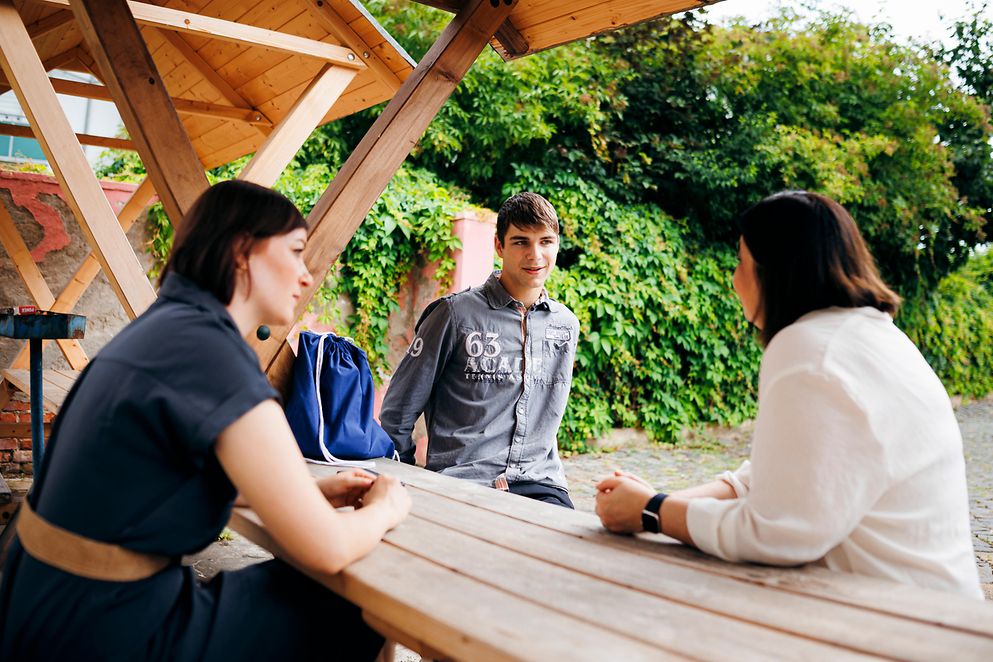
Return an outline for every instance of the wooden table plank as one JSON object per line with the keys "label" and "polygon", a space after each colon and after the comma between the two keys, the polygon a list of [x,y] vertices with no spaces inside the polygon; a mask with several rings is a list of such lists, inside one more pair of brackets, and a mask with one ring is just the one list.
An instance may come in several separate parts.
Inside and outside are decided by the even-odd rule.
{"label": "wooden table plank", "polygon": [[[365,610],[437,650],[456,659],[480,660],[537,659],[604,660],[610,659],[641,660],[679,659],[657,648],[562,614],[543,609],[524,596],[517,596],[455,573],[431,561],[409,553],[389,544],[380,544],[372,552],[336,575],[310,575],[315,579]],[[234,511],[229,526],[250,540],[285,558],[278,545],[268,536],[254,512],[239,508]],[[514,614],[513,624],[506,622],[506,614]]]}
{"label": "wooden table plank", "polygon": [[[767,587],[916,620],[927,623],[993,637],[993,604],[964,598],[953,594],[810,566],[790,568],[728,563],[679,544],[660,546],[660,542],[672,539],[646,534],[632,538],[607,533],[593,514],[574,511],[565,511],[534,500],[519,498],[465,481],[459,481],[414,467],[380,459],[375,470],[395,475],[409,484],[439,495],[454,497],[483,509],[582,538],[596,537],[602,546],[644,553],[668,563],[698,569]],[[312,465],[314,475],[333,473],[334,468]]]}
{"label": "wooden table plank", "polygon": [[[592,578],[600,578],[632,591],[638,591],[749,623],[779,630],[871,655],[911,660],[933,660],[953,652],[970,657],[993,659],[993,638],[946,628],[795,593],[776,590],[698,569],[666,563],[661,559],[667,545],[659,545],[659,554],[654,557],[602,544],[607,534],[597,532],[584,539],[519,520],[510,525],[505,516],[411,487],[416,516],[487,542],[489,546],[515,550]],[[722,643],[724,631],[715,629],[709,638],[709,645],[716,647]],[[537,575],[530,577],[537,587],[544,584],[544,578]]]}
{"label": "wooden table plank", "polygon": [[[993,637],[987,633],[993,605],[941,593],[817,568],[786,569],[723,563],[676,544],[608,534],[590,514],[571,511],[387,461],[378,461],[375,470],[400,476],[409,486],[414,505],[411,516],[371,555],[332,577],[317,578],[382,621],[394,632],[459,659],[564,657],[579,659],[631,657],[625,648],[603,647],[607,640],[648,647],[653,656],[764,659],[772,657],[838,659],[865,655],[905,659],[993,659]],[[491,635],[494,628],[517,632],[534,620],[554,623],[552,631],[566,633],[563,649],[538,648],[535,641],[511,644]],[[369,559],[384,559],[430,576],[430,581],[404,573],[391,586],[369,568]],[[234,517],[232,527],[279,554],[255,518],[247,528],[234,522],[254,518],[254,513]],[[835,595],[863,586],[857,599],[839,600]],[[575,638],[576,631],[589,635],[600,646],[591,648]],[[337,469],[312,465],[313,475],[333,474]],[[938,620],[919,617],[937,603]],[[486,602],[488,611],[479,612],[479,602]]]}
{"label": "wooden table plank", "polygon": [[[797,658],[843,660],[868,658],[851,651],[733,619],[664,599],[655,595],[568,569],[557,564],[510,550],[415,516],[407,524],[389,533],[386,538],[389,544],[434,561],[460,575],[464,575],[513,594],[526,595],[536,603],[680,655],[702,660],[768,660],[788,651]],[[423,509],[419,498],[414,511]]]}

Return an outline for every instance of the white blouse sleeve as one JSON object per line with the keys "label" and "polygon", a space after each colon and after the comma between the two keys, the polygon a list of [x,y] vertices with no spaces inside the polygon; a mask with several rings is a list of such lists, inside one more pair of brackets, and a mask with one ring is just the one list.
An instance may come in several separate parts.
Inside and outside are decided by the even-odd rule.
{"label": "white blouse sleeve", "polygon": [[872,430],[872,421],[838,378],[820,372],[805,370],[784,375],[766,389],[760,402],[750,464],[750,481],[741,481],[747,492],[733,500],[695,499],[688,504],[687,525],[693,541],[701,550],[727,560],[789,565],[815,561],[846,538],[881,495],[887,483],[883,450]]}
{"label": "white blouse sleeve", "polygon": [[747,495],[750,488],[751,480],[751,464],[749,460],[745,460],[737,470],[733,471],[726,471],[719,475],[718,479],[723,481],[732,487],[737,498],[742,498]]}

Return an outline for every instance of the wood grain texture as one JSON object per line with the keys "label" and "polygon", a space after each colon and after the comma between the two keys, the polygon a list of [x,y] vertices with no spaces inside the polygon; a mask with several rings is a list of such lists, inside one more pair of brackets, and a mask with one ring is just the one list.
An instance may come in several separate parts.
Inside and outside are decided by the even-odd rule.
{"label": "wood grain texture", "polygon": [[[361,69],[365,66],[350,49],[244,24],[141,2],[128,1],[126,5],[134,21],[142,24],[249,46],[257,46],[276,51],[320,59],[346,67]],[[69,0],[43,0],[45,4],[62,7],[72,6],[78,22],[79,17],[74,4],[70,5]],[[101,0],[108,8],[112,5],[111,0]]]}
{"label": "wood grain texture", "polygon": [[[81,145],[90,145],[112,149],[135,150],[136,148],[132,141],[125,139],[113,138],[88,134],[75,133],[74,135],[77,141]],[[0,135],[4,135],[36,139],[36,135],[30,126],[25,126],[0,123]]]}
{"label": "wood grain texture", "polygon": [[342,94],[357,72],[351,69],[345,69],[328,64],[298,98],[294,106],[270,135],[239,174],[237,178],[264,186],[272,186],[303,144],[319,124],[326,112]]}
{"label": "wood grain texture", "polygon": [[[580,538],[595,538],[604,546],[640,553],[667,563],[697,569],[778,590],[814,597],[827,601],[864,608],[932,625],[993,638],[993,605],[976,603],[942,591],[930,590],[816,567],[782,568],[724,562],[662,536],[643,534],[634,538],[612,535],[605,531],[593,514],[574,511],[555,511],[529,499],[509,499],[501,492],[398,463],[383,463],[383,468],[411,485],[440,496],[448,496],[484,509]],[[327,475],[327,468],[314,465],[311,469],[315,475]]]}
{"label": "wood grain texture", "polygon": [[[565,615],[557,616],[536,605],[526,596],[514,595],[453,573],[431,561],[389,545],[382,545],[338,575],[310,575],[317,580],[368,612],[447,657],[460,660],[525,660],[532,659],[606,660],[666,660],[679,658],[654,647]],[[285,557],[278,544],[266,533],[262,523],[253,512],[240,508],[233,511],[229,527],[275,553]],[[518,617],[513,624],[499,624],[508,612]],[[474,597],[470,606],[458,596]]]}
{"label": "wood grain texture", "polygon": [[73,10],[89,49],[105,79],[104,83],[111,92],[119,112],[173,226],[177,227],[194,202],[209,186],[199,159],[184,128],[125,0],[81,0],[73,5]]}
{"label": "wood grain texture", "polygon": [[[43,405],[45,410],[52,413],[57,413],[68,395],[68,388],[64,388],[61,381],[51,381],[51,371],[43,371],[42,393]],[[0,372],[5,380],[22,392],[30,396],[30,376],[28,370],[7,369]]]}
{"label": "wood grain texture", "polygon": [[135,317],[154,301],[155,295],[99,184],[95,178],[56,97],[45,71],[16,10],[9,0],[0,0],[0,63],[8,80],[12,83],[21,106],[37,134],[41,147],[61,186],[67,203],[79,222],[82,231],[108,277],[111,285],[129,316]]}
{"label": "wood grain texture", "polygon": [[[614,641],[603,659],[627,659],[630,642],[651,648],[653,658],[718,660],[737,659],[988,659],[993,650],[993,635],[985,629],[993,620],[993,605],[961,597],[818,568],[777,568],[725,563],[696,554],[697,560],[671,556],[686,547],[655,535],[655,541],[606,533],[592,514],[576,512],[386,460],[378,460],[374,470],[404,479],[413,500],[411,515],[368,556],[333,576],[311,576],[360,606],[381,632],[418,650],[425,646],[454,659],[556,659],[564,653],[544,647],[547,639],[571,628],[565,659],[593,659],[604,654],[603,642]],[[238,510],[231,527],[280,556],[284,554],[252,511]],[[522,643],[513,634],[525,630],[536,620],[549,626],[548,636]],[[333,474],[337,468],[308,465],[314,478]],[[864,588],[846,603],[836,599],[834,593],[848,593],[857,584]],[[916,617],[934,606],[938,615],[925,619]],[[488,639],[492,632],[502,633],[504,641]],[[597,644],[578,638],[578,632],[590,636]],[[524,599],[527,609],[513,600]]]}

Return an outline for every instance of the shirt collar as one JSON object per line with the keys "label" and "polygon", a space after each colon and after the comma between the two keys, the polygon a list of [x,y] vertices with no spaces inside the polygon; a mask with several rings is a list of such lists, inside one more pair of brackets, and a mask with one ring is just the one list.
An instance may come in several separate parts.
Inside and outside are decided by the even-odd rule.
{"label": "shirt collar", "polygon": [[[499,309],[504,308],[513,303],[519,303],[509,294],[500,281],[502,270],[494,270],[483,285],[483,290],[489,304],[494,309]],[[548,297],[547,291],[543,288],[539,297],[531,309],[543,309],[553,312],[557,312],[559,304]]]}
{"label": "shirt collar", "polygon": [[172,300],[188,304],[214,314],[221,320],[238,332],[237,327],[226,308],[212,293],[203,289],[191,279],[176,272],[167,274],[159,290],[159,298]]}

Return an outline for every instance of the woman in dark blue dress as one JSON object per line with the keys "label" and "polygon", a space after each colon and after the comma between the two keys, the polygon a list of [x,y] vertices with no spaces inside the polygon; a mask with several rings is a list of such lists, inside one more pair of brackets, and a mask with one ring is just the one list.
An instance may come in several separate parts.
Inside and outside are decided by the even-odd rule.
{"label": "woman in dark blue dress", "polygon": [[[252,506],[273,536],[304,568],[332,574],[369,552],[409,511],[409,496],[397,480],[353,470],[316,482],[309,475],[272,389],[244,337],[260,324],[291,324],[302,289],[313,282],[301,257],[307,236],[304,219],[287,199],[267,189],[242,182],[225,182],[208,189],[180,225],[156,302],[101,350],[78,380],[56,421],[48,450],[5,565],[0,593],[0,660],[17,660],[373,659],[383,641],[363,623],[359,610],[278,560],[219,575],[204,585],[178,559],[213,542],[227,521],[236,495]],[[353,512],[336,512],[334,506],[357,505]]]}

